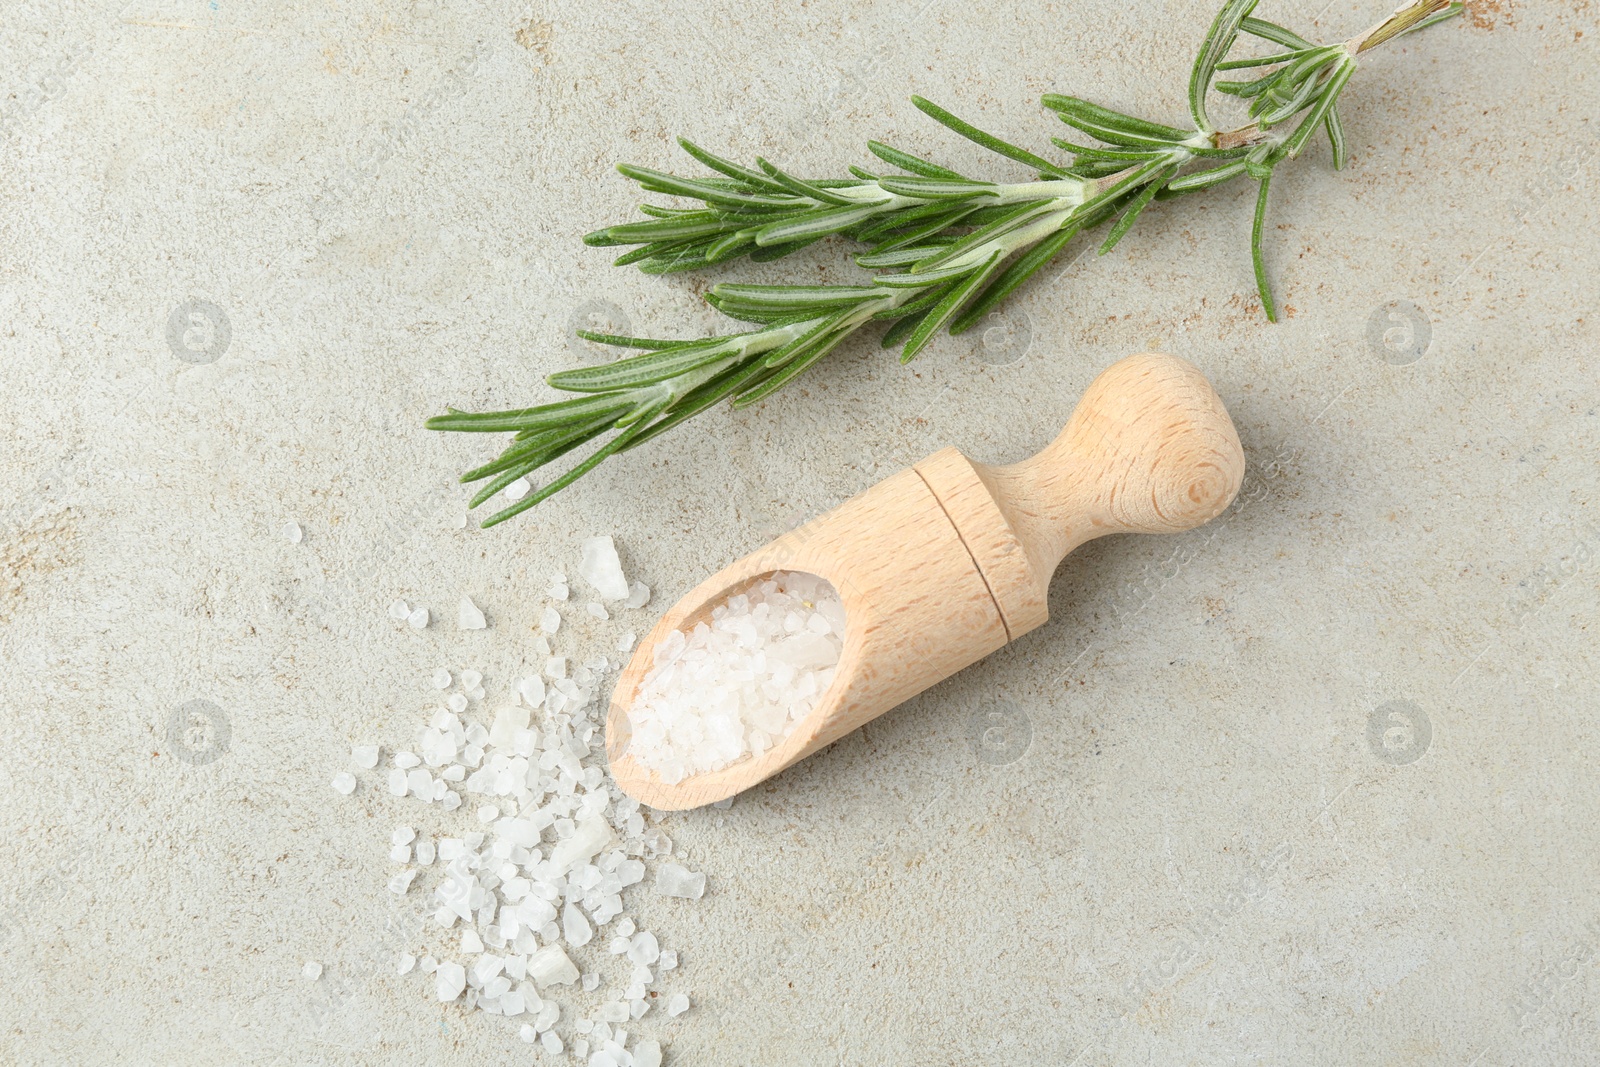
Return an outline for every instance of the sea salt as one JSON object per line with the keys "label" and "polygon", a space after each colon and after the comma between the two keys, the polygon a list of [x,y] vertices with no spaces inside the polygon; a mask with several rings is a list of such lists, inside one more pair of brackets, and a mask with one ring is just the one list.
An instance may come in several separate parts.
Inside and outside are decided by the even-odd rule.
{"label": "sea salt", "polygon": [[676,1017],[687,1011],[690,1005],[689,997],[681,993],[672,995],[667,1001],[666,1012],[670,1017]]}
{"label": "sea salt", "polygon": [[541,987],[559,984],[571,984],[579,980],[579,972],[564,951],[557,945],[549,945],[540,949],[529,959],[527,972],[530,979]]}
{"label": "sea salt", "polygon": [[303,533],[301,528],[297,522],[293,521],[288,521],[282,529],[283,536],[292,543],[296,544],[300,543],[303,537]]}
{"label": "sea salt", "polygon": [[397,599],[391,603],[388,609],[388,613],[390,618],[396,621],[405,621],[411,613],[411,609],[408,603],[402,599]]}
{"label": "sea salt", "polygon": [[[551,609],[553,624],[525,641],[525,674],[510,691],[487,698],[477,669],[427,668],[444,706],[430,702],[411,744],[354,746],[351,761],[406,804],[430,804],[438,836],[416,834],[414,817],[394,818],[384,847],[395,864],[387,888],[422,916],[433,915],[398,956],[397,972],[433,975],[429,993],[460,1011],[506,1016],[524,1041],[538,1041],[551,1056],[568,1052],[592,1067],[660,1067],[660,1044],[622,1029],[669,1002],[657,979],[677,963],[673,952],[628,916],[630,887],[655,882],[656,892],[692,899],[704,894],[705,876],[667,862],[673,846],[638,802],[622,795],[605,772],[604,734],[595,719],[621,663],[596,652],[615,643],[615,631],[579,624],[576,643],[556,651],[551,636],[563,620]],[[600,587],[612,574],[603,545],[582,576],[597,596],[595,617],[614,616],[621,606]],[[565,985],[594,1010],[565,1039],[554,1030],[564,1011],[555,999]],[[626,600],[644,603],[649,591],[632,582]],[[378,769],[382,750],[392,752],[391,764]],[[476,817],[447,814],[464,806]],[[399,620],[414,611],[401,602]]]}
{"label": "sea salt", "polygon": [[655,883],[657,891],[660,895],[690,899],[699,899],[704,893],[706,882],[704,873],[692,873],[687,868],[675,863],[665,863],[658,869]]}
{"label": "sea salt", "polygon": [[641,581],[633,581],[630,586],[630,590],[625,603],[626,607],[635,609],[644,607],[649,601],[651,594],[650,588]]}
{"label": "sea salt", "polygon": [[627,600],[631,591],[617,555],[613,539],[607,535],[585,539],[582,543],[582,558],[578,570],[580,577],[596,589],[603,600]]}
{"label": "sea salt", "polygon": [[429,623],[430,619],[429,609],[425,607],[418,607],[411,612],[406,618],[408,625],[415,629],[420,630],[426,628]]}
{"label": "sea salt", "polygon": [[560,614],[552,607],[547,607],[542,610],[539,623],[541,630],[548,634],[555,634],[559,629],[561,622]]}
{"label": "sea salt", "polygon": [[435,973],[437,998],[442,1002],[454,1001],[466,987],[466,975],[464,966],[451,962],[440,963]]}
{"label": "sea salt", "polygon": [[470,597],[463,597],[458,607],[458,622],[460,630],[478,630],[486,628],[486,620],[483,612],[474,603]]}
{"label": "sea salt", "polygon": [[333,777],[332,784],[333,788],[338,792],[344,795],[349,795],[353,793],[357,785],[357,779],[348,772],[340,772]]}
{"label": "sea salt", "polygon": [[628,752],[644,767],[655,772],[669,785],[692,775],[718,770],[753,755],[758,756],[786,739],[814,707],[833,680],[846,633],[843,603],[831,584],[811,574],[781,572],[760,580],[713,609],[711,621],[698,623],[690,633],[675,631],[653,647],[654,664],[641,684],[629,713],[633,733]]}
{"label": "sea salt", "polygon": [[312,981],[316,981],[320,978],[323,969],[321,963],[314,961],[307,961],[302,970],[304,977]]}

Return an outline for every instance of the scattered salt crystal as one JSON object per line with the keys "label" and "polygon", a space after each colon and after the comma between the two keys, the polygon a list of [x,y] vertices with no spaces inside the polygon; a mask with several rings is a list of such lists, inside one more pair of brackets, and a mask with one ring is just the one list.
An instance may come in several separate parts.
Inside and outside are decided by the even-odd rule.
{"label": "scattered salt crystal", "polygon": [[612,537],[608,535],[584,539],[582,543],[582,559],[578,568],[580,577],[593,586],[604,600],[625,600],[629,595],[630,590],[617,555]]}
{"label": "scattered salt crystal", "polygon": [[589,1051],[589,1042],[583,1038],[578,1038],[574,1040],[572,1047],[573,1055],[581,1060],[587,1058]]}
{"label": "scattered salt crystal", "polygon": [[553,656],[546,660],[545,675],[552,680],[563,679],[567,677],[567,658],[563,656]]}
{"label": "scattered salt crystal", "polygon": [[546,1052],[553,1055],[563,1053],[564,1045],[562,1040],[553,1030],[547,1030],[542,1033],[540,1038],[541,1044]]}
{"label": "scattered salt crystal", "polygon": [[632,1051],[632,1061],[633,1067],[660,1067],[662,1060],[662,1050],[659,1042],[654,1039],[643,1039],[637,1043]]}
{"label": "scattered salt crystal", "polygon": [[539,627],[547,634],[555,634],[559,629],[561,622],[561,617],[554,607],[545,607],[541,613]]}
{"label": "scattered salt crystal", "polygon": [[419,967],[422,973],[429,974],[433,973],[437,970],[438,964],[437,960],[431,955],[426,955],[420,960]]}
{"label": "scattered salt crystal", "polygon": [[407,770],[418,766],[421,762],[420,758],[416,754],[409,751],[400,751],[395,754],[393,761],[395,767]]}
{"label": "scattered salt crystal", "polygon": [[307,961],[302,970],[303,976],[308,979],[314,981],[320,978],[323,969],[321,963],[314,961]]}
{"label": "scattered salt crystal", "polygon": [[464,689],[471,690],[477,688],[483,680],[483,676],[481,672],[470,668],[462,671],[460,677],[461,684]]}
{"label": "scattered salt crystal", "polygon": [[614,1001],[600,1005],[595,1015],[597,1021],[609,1023],[618,1022],[626,1022],[629,1017],[628,1005],[620,1002]]}
{"label": "scattered salt crystal", "polygon": [[520,697],[530,708],[542,704],[545,697],[545,686],[542,677],[535,675],[524,678],[518,683],[517,690]]}
{"label": "scattered salt crystal", "polygon": [[602,621],[608,620],[610,616],[606,608],[601,603],[592,601],[587,603],[586,608],[587,612],[592,616]]}
{"label": "scattered salt crystal", "polygon": [[478,810],[477,816],[480,823],[487,824],[494,822],[500,815],[500,809],[494,805],[484,805]]}
{"label": "scattered salt crystal", "polygon": [[525,706],[514,706],[508,705],[497,710],[487,741],[496,748],[510,748],[514,745],[517,733],[528,729],[529,721],[529,708]]}
{"label": "scattered salt crystal", "polygon": [[655,963],[659,957],[659,946],[658,941],[654,934],[644,930],[634,935],[627,955],[630,960],[639,966],[648,966]]}
{"label": "scattered salt crystal", "polygon": [[436,972],[436,990],[439,1001],[448,1002],[455,1000],[462,992],[466,984],[465,968],[459,964],[451,962],[440,963]]}
{"label": "scattered salt crystal", "polygon": [[600,981],[600,976],[595,971],[582,975],[582,987],[587,992],[592,992],[597,989]]}
{"label": "scattered salt crystal", "polygon": [[460,951],[465,954],[475,954],[483,952],[484,946],[481,938],[475,930],[468,928],[462,931],[460,942]]}
{"label": "scattered salt crystal", "polygon": [[476,606],[470,597],[463,597],[458,608],[458,625],[461,630],[477,630],[486,628],[486,619],[481,609]]}
{"label": "scattered salt crystal", "polygon": [[[504,967],[504,959],[491,954],[483,954],[473,967],[472,972],[477,984],[487,989],[488,983],[499,975]],[[492,995],[501,995],[497,993]]]}
{"label": "scattered salt crystal", "polygon": [[411,826],[399,825],[391,832],[391,845],[409,845],[416,837],[416,832]]}
{"label": "scattered salt crystal", "polygon": [[629,715],[632,732],[629,750],[643,767],[656,772],[669,785],[690,776],[717,770],[770,749],[789,737],[830,685],[844,642],[843,606],[832,585],[814,575],[782,572],[760,579],[713,609],[711,618],[688,633],[674,631],[652,648],[653,666],[642,681]]}
{"label": "scattered salt crystal", "polygon": [[409,973],[415,966],[418,960],[413,954],[403,952],[398,956],[397,969],[397,973],[401,975]]}
{"label": "scattered salt crystal", "polygon": [[454,693],[449,696],[446,701],[446,705],[450,710],[458,715],[466,711],[469,703],[466,695],[461,693]]}
{"label": "scattered salt crystal", "polygon": [[380,750],[378,745],[358,745],[352,747],[351,758],[357,767],[364,769],[371,769],[377,766]]}
{"label": "scattered salt crystal", "polygon": [[397,895],[405,895],[418,872],[414,869],[409,869],[395,874],[388,883],[389,890]]}
{"label": "scattered salt crystal", "polygon": [[617,641],[616,648],[618,651],[626,653],[632,650],[636,640],[635,632],[629,631],[622,634]]}
{"label": "scattered salt crystal", "polygon": [[568,586],[565,582],[554,582],[548,592],[550,598],[559,602],[564,602],[568,600],[570,595],[570,590]]}
{"label": "scattered salt crystal", "polygon": [[636,581],[631,583],[629,593],[625,602],[626,607],[635,609],[644,607],[649,601],[651,594],[650,588],[642,582]]}
{"label": "scattered salt crystal", "polygon": [[562,925],[564,938],[568,944],[575,948],[581,947],[589,942],[593,936],[593,929],[582,911],[575,904],[568,902],[562,910]]}
{"label": "scattered salt crystal", "polygon": [[436,689],[441,690],[447,689],[450,685],[452,681],[451,674],[448,669],[441,667],[436,670],[432,677],[432,683]]}
{"label": "scattered salt crystal", "polygon": [[690,1005],[689,997],[680,993],[669,997],[665,1010],[669,1017],[676,1017],[687,1011]]}
{"label": "scattered salt crystal", "polygon": [[408,603],[402,599],[397,599],[390,604],[388,611],[389,617],[396,621],[405,621],[411,613],[411,609]]}
{"label": "scattered salt crystal", "polygon": [[502,492],[508,501],[514,502],[522,499],[531,491],[532,487],[526,477],[519,477],[506,485]]}
{"label": "scattered salt crystal", "polygon": [[614,840],[614,834],[609,824],[603,816],[595,815],[578,822],[571,836],[557,843],[551,851],[550,862],[559,875],[565,875],[576,866],[585,863]]}
{"label": "scattered salt crystal", "polygon": [[704,873],[693,873],[681,865],[674,863],[665,863],[658,869],[655,881],[657,892],[662,895],[687,899],[699,899],[704,893],[706,882]]}
{"label": "scattered salt crystal", "polygon": [[282,534],[290,543],[297,544],[301,542],[303,535],[302,529],[297,522],[291,520],[284,525],[282,529]]}
{"label": "scattered salt crystal", "polygon": [[529,958],[527,969],[528,977],[540,987],[562,984],[572,984],[578,980],[579,972],[563,950],[557,945],[548,945],[540,949]]}
{"label": "scattered salt crystal", "polygon": [[389,794],[404,797],[409,789],[406,771],[397,767],[389,772],[387,785]]}
{"label": "scattered salt crystal", "polygon": [[434,861],[436,853],[436,845],[431,841],[424,840],[418,842],[415,847],[415,858],[417,863],[423,865],[431,865]]}
{"label": "scattered salt crystal", "polygon": [[407,623],[414,629],[420,630],[426,628],[429,623],[430,619],[429,609],[425,607],[419,607],[410,612],[406,619]]}
{"label": "scattered salt crystal", "polygon": [[391,862],[405,864],[411,862],[411,849],[409,845],[405,844],[399,844],[392,847],[389,858]]}
{"label": "scattered salt crystal", "polygon": [[678,959],[676,950],[664,950],[660,953],[659,962],[659,966],[661,970],[671,970],[676,968],[678,964]]}
{"label": "scattered salt crystal", "polygon": [[532,1025],[524,1024],[519,1028],[519,1037],[526,1043],[531,1044],[537,1041],[538,1037],[537,1033]]}
{"label": "scattered salt crystal", "polygon": [[338,792],[345,795],[350,795],[355,790],[357,782],[354,776],[348,772],[340,772],[333,777],[332,784],[333,788]]}

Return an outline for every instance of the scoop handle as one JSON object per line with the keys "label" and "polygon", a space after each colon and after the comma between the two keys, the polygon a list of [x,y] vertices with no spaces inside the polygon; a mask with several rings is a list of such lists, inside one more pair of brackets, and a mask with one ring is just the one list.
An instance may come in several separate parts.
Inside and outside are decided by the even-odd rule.
{"label": "scoop handle", "polygon": [[1044,582],[1067,553],[1091,538],[1114,533],[1174,533],[1197,527],[1226,510],[1241,486],[1245,462],[1237,432],[1219,396],[1199,369],[1171,355],[1147,353],[1124,358],[1103,371],[1086,390],[1062,433],[1042,451],[1018,463],[999,467],[973,464]]}

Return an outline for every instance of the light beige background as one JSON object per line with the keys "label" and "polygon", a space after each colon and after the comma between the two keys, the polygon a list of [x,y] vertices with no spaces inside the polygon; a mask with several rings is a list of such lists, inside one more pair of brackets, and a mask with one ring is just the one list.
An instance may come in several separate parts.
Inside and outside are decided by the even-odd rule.
{"label": "light beige background", "polygon": [[[1343,104],[1352,159],[1341,176],[1321,144],[1276,181],[1268,256],[1286,321],[1267,325],[1252,290],[1247,244],[1251,188],[1231,187],[1157,206],[1107,258],[1072,249],[979,338],[940,339],[909,369],[867,344],[847,350],[756,411],[709,413],[504,528],[458,528],[466,495],[452,478],[489,455],[491,440],[423,432],[429,413],[544,400],[543,374],[592,355],[567,334],[595,306],[651,335],[714,329],[701,278],[647,279],[579,243],[585,231],[630,217],[639,196],[612,163],[681,167],[676,133],[743,160],[765,153],[806,175],[841,173],[871,136],[998,178],[1024,175],[935,127],[906,102],[916,91],[1035,149],[1064,130],[1035,100],[1057,90],[1179,122],[1189,59],[1213,13],[1210,0],[1028,5],[905,0],[504,7],[457,2],[263,3],[133,0],[125,4],[7,3],[0,15],[0,342],[4,540],[1,552],[0,1062],[21,1063],[522,1063],[537,1059],[503,1020],[438,1007],[420,978],[391,975],[385,835],[402,809],[369,788],[344,801],[327,787],[352,741],[409,739],[437,664],[478,665],[502,689],[524,661],[549,571],[575,565],[579,537],[609,531],[663,608],[710,569],[946,443],[988,462],[1022,457],[1052,436],[1097,370],[1130,351],[1164,348],[1204,367],[1232,408],[1253,467],[1242,501],[1217,525],[1167,541],[1123,539],[1086,546],[1056,576],[1052,623],[722,811],[661,817],[712,886],[700,903],[646,900],[637,914],[682,954],[690,1014],[649,1020],[677,1063],[1504,1064],[1600,1062],[1600,796],[1595,787],[1600,410],[1596,357],[1597,16],[1592,6],[1501,3],[1370,57]],[[1382,16],[1382,3],[1270,0],[1260,14],[1335,40]],[[167,727],[195,699],[216,706],[210,763],[177,758]],[[834,245],[744,277],[854,277]],[[416,634],[384,616],[393,597],[429,605],[445,619]],[[457,632],[453,605],[467,592],[488,612],[488,631]]]}

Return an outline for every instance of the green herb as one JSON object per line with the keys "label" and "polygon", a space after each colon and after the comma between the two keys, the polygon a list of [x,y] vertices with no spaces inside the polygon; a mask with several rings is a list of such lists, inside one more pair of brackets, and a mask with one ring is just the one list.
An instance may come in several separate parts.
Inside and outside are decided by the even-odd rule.
{"label": "green herb", "polygon": [[[617,452],[635,447],[726,398],[739,408],[772,396],[868,324],[889,321],[881,343],[901,347],[901,361],[913,359],[943,328],[956,335],[971,327],[1085,230],[1115,219],[1099,249],[1111,250],[1153,200],[1191,193],[1243,176],[1259,183],[1250,246],[1265,315],[1277,319],[1260,247],[1269,191],[1277,166],[1297,156],[1320,130],[1330,141],[1336,169],[1344,164],[1345,144],[1336,105],[1362,51],[1455,15],[1463,5],[1442,0],[1412,0],[1369,30],[1339,45],[1316,45],[1280,26],[1250,16],[1257,0],[1228,0],[1211,27],[1192,69],[1188,95],[1192,126],[1179,128],[1126,115],[1075,97],[1050,94],[1041,103],[1094,144],[1054,138],[1071,163],[1056,163],[978,129],[925,99],[913,97],[916,107],[961,136],[1037,172],[1037,181],[1001,183],[971,178],[881,143],[869,142],[871,153],[902,176],[854,168],[846,180],[804,180],[761,158],[752,169],[680,140],[681,146],[713,174],[693,179],[626,164],[618,169],[648,192],[701,201],[699,209],[645,205],[645,219],[588,234],[588,245],[632,247],[616,261],[658,275],[738,260],[772,261],[834,234],[868,246],[854,261],[879,273],[854,286],[716,284],[705,298],[723,313],[754,328],[724,336],[676,341],[581,333],[591,341],[642,351],[605,365],[556,372],[549,385],[581,396],[512,412],[470,413],[453,410],[426,423],[437,430],[515,434],[499,458],[463,475],[463,482],[486,482],[470,503],[476,508],[513,482],[605,436],[606,441],[565,473],[483,522],[491,526],[545,500]],[[1247,100],[1252,122],[1220,131],[1207,114],[1211,90]],[[1242,32],[1279,49],[1259,58],[1225,60]],[[1261,70],[1252,80],[1216,80],[1218,71]]]}

